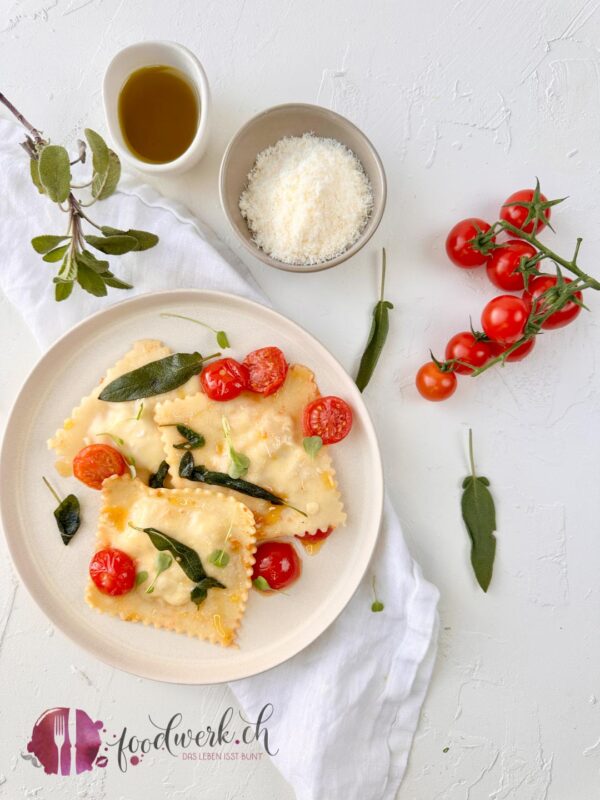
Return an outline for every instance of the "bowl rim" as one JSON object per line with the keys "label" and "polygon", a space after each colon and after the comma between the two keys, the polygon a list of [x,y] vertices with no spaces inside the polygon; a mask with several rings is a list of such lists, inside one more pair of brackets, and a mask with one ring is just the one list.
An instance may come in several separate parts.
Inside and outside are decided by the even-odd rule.
{"label": "bowl rim", "polygon": [[[126,46],[115,53],[105,69],[102,86],[103,105],[107,127],[114,146],[121,158],[130,165],[144,172],[158,174],[175,173],[193,166],[204,152],[209,130],[209,121],[211,106],[210,88],[204,68],[195,54],[185,46],[175,41],[158,39],[140,41]],[[138,158],[122,143],[123,138],[118,123],[118,111],[116,124],[113,115],[122,84],[116,91],[110,82],[119,60],[128,54],[143,50],[154,46],[178,52],[188,62],[189,70],[186,75],[198,93],[200,102],[200,111],[199,122],[194,138],[186,150],[177,158],[171,161],[162,163],[151,163]],[[144,66],[152,66],[155,62],[149,60]]]}
{"label": "bowl rim", "polygon": [[[219,173],[219,194],[222,210],[237,239],[247,251],[267,265],[283,271],[298,273],[312,273],[332,268],[349,259],[362,249],[371,238],[379,226],[385,210],[387,198],[387,180],[382,161],[374,145],[362,130],[346,117],[324,106],[308,103],[292,102],[272,106],[258,113],[245,122],[234,134],[229,141],[222,158]],[[324,112],[350,128],[362,139],[370,150],[375,162],[381,187],[381,200],[377,213],[370,217],[364,230],[354,244],[341,254],[330,260],[313,265],[290,264],[274,259],[250,240],[241,235],[233,221],[225,201],[225,185],[226,173],[237,141],[249,128],[262,118],[269,116],[273,113],[292,110]]]}

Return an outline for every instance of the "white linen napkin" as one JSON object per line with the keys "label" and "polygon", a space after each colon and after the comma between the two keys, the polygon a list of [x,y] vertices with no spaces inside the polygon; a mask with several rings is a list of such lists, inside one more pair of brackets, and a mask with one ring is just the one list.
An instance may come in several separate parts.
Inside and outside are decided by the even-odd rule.
{"label": "white linen napkin", "polygon": [[[437,590],[423,579],[419,568],[408,553],[395,512],[386,499],[382,528],[372,565],[348,606],[324,634],[296,657],[264,674],[231,683],[231,688],[250,717],[256,716],[267,701],[278,711],[269,721],[269,735],[280,749],[273,761],[301,800],[394,800],[400,784],[432,670],[435,653]],[[2,248],[0,286],[9,300],[21,311],[42,349],[83,318],[113,302],[138,294],[169,288],[198,288],[222,290],[267,302],[246,269],[215,236],[183,208],[131,177],[123,178],[116,194],[103,203],[103,215],[114,227],[146,229],[159,234],[160,246],[147,252],[119,257],[117,275],[135,284],[135,289],[127,292],[112,290],[107,298],[97,298],[76,289],[68,301],[56,305],[51,286],[52,265],[46,266],[28,244],[33,235],[58,232],[63,221],[53,205],[37,193],[29,179],[27,160],[18,145],[24,133],[11,122],[0,120],[0,244]],[[378,593],[386,601],[383,613],[372,613],[371,577],[376,572]],[[176,276],[176,284],[166,278]]]}

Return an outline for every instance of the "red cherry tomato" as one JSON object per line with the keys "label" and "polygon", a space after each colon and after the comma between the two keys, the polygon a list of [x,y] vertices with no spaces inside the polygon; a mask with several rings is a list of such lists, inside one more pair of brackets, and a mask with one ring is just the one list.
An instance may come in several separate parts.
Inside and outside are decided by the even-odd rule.
{"label": "red cherry tomato", "polygon": [[305,436],[320,436],[324,444],[328,445],[339,442],[347,436],[351,429],[353,421],[353,415],[350,406],[341,398],[334,396],[324,396],[318,398],[307,405],[304,411],[303,422]]}
{"label": "red cherry tomato", "polygon": [[256,350],[248,354],[244,360],[243,364],[248,370],[249,375],[248,388],[252,391],[267,396],[272,394],[278,390],[284,382],[288,371],[288,364],[283,353],[279,348],[272,346]]}
{"label": "red cherry tomato", "polygon": [[89,574],[93,582],[100,592],[112,596],[122,595],[130,591],[134,586],[136,575],[136,569],[133,560],[127,553],[115,548],[108,547],[95,553],[89,565]]}
{"label": "red cherry tomato", "polygon": [[[555,286],[558,280],[556,276],[546,275],[539,275],[529,281],[528,288],[523,294],[523,298],[529,309],[533,311],[533,301],[536,300],[535,307],[535,313],[543,313],[545,303],[543,299],[538,299],[548,290]],[[542,328],[547,329],[554,329],[562,327],[568,324],[576,318],[581,310],[581,306],[572,301],[568,301],[562,308],[551,315],[542,324]],[[575,295],[579,301],[582,301],[582,293],[578,291]],[[564,277],[564,283],[572,283],[571,279]]]}
{"label": "red cherry tomato", "polygon": [[236,398],[242,391],[248,387],[248,369],[242,364],[231,358],[224,358],[213,362],[204,367],[200,376],[201,386],[208,397],[213,400],[224,401]]}
{"label": "red cherry tomato", "polygon": [[325,530],[318,530],[312,534],[305,533],[304,535],[297,534],[296,537],[300,539],[306,543],[314,543],[322,541],[326,539],[330,536],[334,529],[334,527],[330,527]]}
{"label": "red cherry tomato", "polygon": [[441,401],[450,397],[456,389],[457,383],[456,375],[451,371],[444,371],[439,368],[436,363],[432,361],[423,365],[419,370],[416,377],[416,385],[419,392],[425,399],[432,401]]}
{"label": "red cherry tomato", "polygon": [[522,291],[524,287],[524,278],[521,272],[516,271],[523,258],[528,259],[536,255],[536,249],[528,243],[520,240],[510,240],[493,251],[486,265],[486,269],[489,280],[497,287],[506,291]]}
{"label": "red cherry tomato", "polygon": [[301,570],[301,561],[294,547],[287,542],[267,541],[258,546],[255,556],[255,562],[253,572],[253,581],[260,577],[264,578],[271,589],[277,590],[285,588],[299,578]]}
{"label": "red cherry tomato", "polygon": [[[507,356],[505,361],[510,362],[515,362],[523,360],[533,349],[535,345],[536,337],[532,336]],[[502,344],[498,342],[489,342],[494,357],[499,355],[509,348],[511,345]]]}
{"label": "red cherry tomato", "polygon": [[104,480],[113,475],[122,475],[128,470],[127,463],[119,451],[109,445],[103,444],[93,444],[83,448],[73,459],[73,475],[88,486],[95,489],[101,489]]}
{"label": "red cherry tomato", "polygon": [[[536,221],[532,219],[525,224],[530,209],[522,203],[528,203],[535,202],[536,189],[524,189],[516,192],[508,197],[500,211],[500,219],[508,222],[527,233],[539,232],[545,227],[546,223],[543,218]],[[547,198],[540,192],[538,196],[539,209],[541,214],[546,221],[550,220],[551,212],[550,207],[543,208],[543,204],[547,202]]]}
{"label": "red cherry tomato", "polygon": [[471,242],[479,233],[484,233],[489,230],[491,226],[483,220],[478,218],[468,218],[459,222],[451,229],[446,240],[446,251],[449,258],[456,266],[463,268],[473,268],[483,265],[489,256],[473,249]]}
{"label": "red cherry tomato", "polygon": [[453,364],[453,371],[458,374],[470,374],[474,368],[482,366],[489,360],[492,355],[492,350],[488,342],[478,339],[469,331],[463,331],[453,336],[449,341],[446,347],[445,354],[446,360],[456,359],[472,366],[470,367],[460,363]]}
{"label": "red cherry tomato", "polygon": [[516,342],[521,337],[529,315],[529,310],[525,302],[521,299],[512,295],[501,295],[494,298],[484,307],[481,318],[482,329],[490,339],[504,343]]}

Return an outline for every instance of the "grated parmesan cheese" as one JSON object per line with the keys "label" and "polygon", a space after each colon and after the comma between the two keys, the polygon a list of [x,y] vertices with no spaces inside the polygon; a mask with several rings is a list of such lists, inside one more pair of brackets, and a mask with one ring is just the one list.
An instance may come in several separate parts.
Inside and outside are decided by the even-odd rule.
{"label": "grated parmesan cheese", "polygon": [[373,192],[368,178],[357,156],[344,145],[332,138],[323,138],[307,133],[300,137],[285,137],[259,154],[249,175],[247,186],[240,196],[239,207],[257,245],[273,258],[289,264],[312,265],[327,261],[340,255],[356,242],[367,222],[373,206]]}

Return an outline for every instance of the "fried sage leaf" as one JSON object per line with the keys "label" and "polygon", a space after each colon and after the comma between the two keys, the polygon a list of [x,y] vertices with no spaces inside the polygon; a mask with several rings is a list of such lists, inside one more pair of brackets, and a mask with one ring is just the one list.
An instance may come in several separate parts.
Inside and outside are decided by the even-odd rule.
{"label": "fried sage leaf", "polygon": [[367,344],[362,356],[356,380],[356,384],[361,392],[366,388],[374,372],[388,335],[389,329],[389,310],[393,308],[393,304],[384,299],[384,295],[386,268],[386,252],[384,247],[382,251],[382,274],[380,298],[374,308],[371,328]]}
{"label": "fried sage leaf", "polygon": [[210,485],[216,485],[231,489],[245,495],[264,500],[273,505],[281,505],[291,508],[306,517],[306,513],[288,503],[284,499],[257,485],[240,478],[233,478],[226,473],[207,470],[203,465],[195,465],[193,455],[187,451],[180,461],[179,476],[192,481],[200,482]]}
{"label": "fried sage leaf", "polygon": [[158,468],[156,473],[151,474],[149,478],[149,487],[155,489],[164,488],[164,482],[169,472],[169,466],[167,461],[163,460],[160,464]]}
{"label": "fried sage leaf", "polygon": [[206,360],[198,352],[189,354],[183,353],[176,353],[149,363],[132,371],[120,376],[108,384],[99,395],[100,400],[112,402],[122,402],[146,398],[167,392],[177,388],[185,383],[192,377],[200,373]]}
{"label": "fried sage leaf", "polygon": [[205,446],[205,439],[203,435],[195,431],[189,427],[182,424],[174,423],[162,425],[159,427],[176,427],[177,431],[186,441],[173,445],[174,449],[191,450]]}
{"label": "fried sage leaf", "polygon": [[224,584],[214,578],[207,576],[200,581],[191,591],[191,600],[198,606],[206,599],[209,588],[219,588],[223,589],[226,588]]}
{"label": "fried sage leaf", "polygon": [[155,528],[141,528],[136,526],[131,523],[128,523],[130,527],[147,534],[155,548],[160,551],[169,551],[189,579],[196,583],[207,576],[198,553],[193,549]]}
{"label": "fried sage leaf", "polygon": [[490,481],[485,477],[476,475],[474,464],[472,434],[470,429],[469,434],[469,451],[471,467],[471,474],[465,478],[462,485],[463,491],[461,502],[462,515],[471,541],[471,563],[478,582],[483,591],[486,593],[491,581],[496,548],[496,538],[494,534],[496,527],[495,505],[489,489]]}
{"label": "fried sage leaf", "polygon": [[53,512],[60,535],[64,544],[68,545],[75,534],[78,530],[81,524],[81,517],[80,504],[78,499],[75,495],[70,494],[62,500],[46,478],[43,476],[43,481],[51,492],[58,503],[57,507]]}

